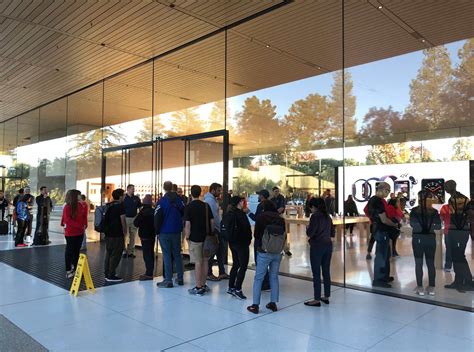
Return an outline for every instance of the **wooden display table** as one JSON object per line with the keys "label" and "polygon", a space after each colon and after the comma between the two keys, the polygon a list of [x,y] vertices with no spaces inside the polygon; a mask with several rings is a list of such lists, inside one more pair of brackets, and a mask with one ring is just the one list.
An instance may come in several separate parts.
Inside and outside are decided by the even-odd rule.
{"label": "wooden display table", "polygon": [[[354,217],[346,216],[345,218],[341,217],[333,217],[333,223],[336,228],[336,240],[340,241],[344,233],[345,229],[345,225],[350,224],[362,224],[366,235],[368,240],[370,235],[370,222],[368,217],[362,216],[358,217]],[[290,232],[290,224],[303,225],[307,226],[309,223],[309,217],[301,217],[301,218],[290,216],[284,216],[286,227],[286,231],[289,236]]]}

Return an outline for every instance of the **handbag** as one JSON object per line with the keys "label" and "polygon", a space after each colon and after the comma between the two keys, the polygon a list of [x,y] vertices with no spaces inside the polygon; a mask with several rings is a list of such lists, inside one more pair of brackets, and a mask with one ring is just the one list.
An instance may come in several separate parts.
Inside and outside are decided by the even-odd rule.
{"label": "handbag", "polygon": [[209,215],[208,210],[209,206],[205,203],[204,203],[206,207],[206,217],[205,221],[206,225],[206,236],[203,245],[203,256],[206,258],[210,258],[214,257],[217,252],[219,243],[216,235],[215,234],[210,232],[209,227]]}

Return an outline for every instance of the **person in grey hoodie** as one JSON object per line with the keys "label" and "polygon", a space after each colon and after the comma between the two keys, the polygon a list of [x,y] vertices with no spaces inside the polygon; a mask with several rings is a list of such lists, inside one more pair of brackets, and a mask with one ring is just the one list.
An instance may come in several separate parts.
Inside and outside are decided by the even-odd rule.
{"label": "person in grey hoodie", "polygon": [[219,270],[219,276],[214,276],[212,269],[212,265],[215,257],[210,258],[209,261],[208,277],[206,278],[210,281],[219,281],[225,279],[229,279],[229,275],[226,273],[224,264],[225,264],[228,252],[228,244],[226,240],[221,236],[220,232],[221,216],[219,210],[219,206],[218,199],[222,192],[222,185],[216,183],[212,183],[209,188],[209,192],[204,195],[204,200],[210,207],[213,214],[214,221],[215,225],[214,232],[218,235],[219,243],[219,247],[217,253],[216,253]]}

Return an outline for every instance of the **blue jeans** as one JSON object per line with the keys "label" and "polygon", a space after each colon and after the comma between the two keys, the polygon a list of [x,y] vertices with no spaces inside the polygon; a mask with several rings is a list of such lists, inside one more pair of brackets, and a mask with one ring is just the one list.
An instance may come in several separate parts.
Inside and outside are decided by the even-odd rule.
{"label": "blue jeans", "polygon": [[255,275],[253,289],[253,304],[259,305],[260,303],[262,284],[265,276],[269,268],[269,275],[271,291],[271,302],[278,302],[279,298],[279,280],[278,276],[280,264],[282,258],[282,254],[274,254],[257,252],[257,262]]}
{"label": "blue jeans", "polygon": [[324,296],[329,299],[331,291],[330,265],[333,248],[332,242],[331,244],[324,246],[316,246],[312,245],[310,248],[310,258],[313,277],[314,299],[319,301],[321,298],[321,270],[324,281]]}
{"label": "blue jeans", "polygon": [[389,237],[387,232],[380,231],[376,231],[374,236],[376,243],[376,251],[374,263],[374,281],[383,281],[387,282],[389,278],[390,270],[390,254]]}
{"label": "blue jeans", "polygon": [[172,260],[172,255],[175,262],[178,280],[183,280],[183,269],[181,251],[181,233],[161,233],[159,236],[159,240],[161,248],[163,253],[164,263],[164,279],[167,281],[172,282],[173,275]]}

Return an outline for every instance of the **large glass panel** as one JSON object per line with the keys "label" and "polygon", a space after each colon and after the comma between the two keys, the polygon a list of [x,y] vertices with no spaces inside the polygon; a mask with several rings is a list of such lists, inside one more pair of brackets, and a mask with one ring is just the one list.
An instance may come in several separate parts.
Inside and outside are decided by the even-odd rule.
{"label": "large glass panel", "polygon": [[[67,142],[66,189],[79,189],[93,205],[99,205],[101,201],[100,189],[101,185],[101,150],[103,145],[110,146],[109,141],[114,134],[113,127],[106,127],[102,130],[102,112],[103,84],[101,83],[74,94],[68,97]],[[103,136],[107,142],[103,144]]]}
{"label": "large glass panel", "polygon": [[150,141],[152,136],[151,126],[152,108],[152,94],[153,64],[150,62],[106,80],[105,82],[104,101],[104,126],[106,126],[114,133],[110,137],[113,142],[117,144],[130,144],[143,141]]}
{"label": "large glass panel", "polygon": [[7,121],[3,125],[3,143],[4,153],[2,156],[2,164],[5,168],[0,171],[6,173],[5,194],[8,199],[13,199],[13,198],[18,187],[18,179],[21,175],[22,168],[18,166],[17,159],[18,121],[17,117]]}
{"label": "large glass panel", "polygon": [[22,180],[22,185],[28,185],[35,190],[38,188],[38,162],[40,155],[36,146],[39,141],[39,109],[37,109],[25,114],[18,116],[18,147],[17,151],[18,161],[17,168],[19,173],[17,177]]}
{"label": "large glass panel", "polygon": [[[438,33],[436,43],[431,43],[433,27],[421,25],[421,20],[415,29],[410,27],[410,21],[401,23],[415,13],[420,14],[418,2],[384,2],[379,6],[368,6],[364,2],[345,2],[345,36],[346,73],[350,72],[353,82],[357,135],[353,138],[346,134],[345,165],[345,178],[339,182],[339,207],[350,195],[355,201],[356,210],[362,215],[368,202],[378,202],[394,224],[399,224],[400,228],[383,226],[375,215],[372,233],[376,243],[360,229],[354,229],[354,236],[350,237],[353,244],[346,252],[346,284],[353,286],[371,288],[389,293],[472,308],[472,296],[463,292],[463,284],[456,286],[457,290],[443,287],[454,282],[453,262],[464,262],[456,274],[457,280],[469,271],[468,264],[473,267],[473,248],[469,242],[469,223],[466,219],[469,200],[472,195],[470,167],[469,161],[474,154],[473,124],[472,81],[473,38],[464,38],[464,31],[456,22],[443,24],[446,28]],[[376,189],[385,181],[391,192],[384,194]],[[398,17],[395,21],[387,20],[393,13]],[[355,205],[347,203],[346,212]],[[389,204],[380,203],[384,197]]]}
{"label": "large glass panel", "polygon": [[[284,10],[271,12],[239,26],[237,31],[228,31],[227,72],[227,124],[233,149],[232,192],[246,197],[251,211],[255,212],[258,202],[257,191],[265,189],[279,206],[288,226],[289,244],[280,268],[281,272],[308,277],[312,277],[305,225],[309,224],[309,215],[304,206],[308,198],[326,195],[334,213],[342,212],[334,201],[338,194],[335,185],[339,176],[336,168],[342,165],[343,116],[342,111],[343,94],[342,55],[342,31],[341,2],[296,2],[285,6]],[[331,267],[332,281],[343,283],[343,248],[344,242],[341,238],[342,220],[338,218],[338,237],[334,247]],[[345,88],[345,97],[351,100],[353,95],[350,79],[346,77]],[[354,104],[345,107],[348,121],[354,117]],[[286,207],[281,206],[279,193],[285,199]]]}
{"label": "large glass panel", "polygon": [[221,33],[210,38],[199,42],[155,61],[154,74],[154,118],[153,123],[154,137],[181,136],[213,130],[224,129],[225,119],[222,107],[225,94],[225,34]]}

